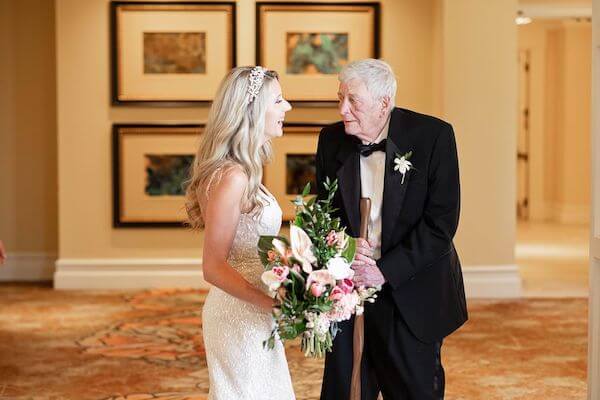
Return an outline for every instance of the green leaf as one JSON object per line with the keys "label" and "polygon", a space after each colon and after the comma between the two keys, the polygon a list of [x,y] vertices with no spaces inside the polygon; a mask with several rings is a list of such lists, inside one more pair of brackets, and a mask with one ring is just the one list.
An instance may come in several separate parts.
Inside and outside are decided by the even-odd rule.
{"label": "green leaf", "polygon": [[342,253],[342,257],[343,257],[349,262],[347,263],[352,263],[354,259],[356,251],[356,242],[355,238],[352,237],[348,237],[348,241],[346,246]]}
{"label": "green leaf", "polygon": [[308,182],[305,186],[302,193],[302,197],[304,197],[310,194],[310,182]]}

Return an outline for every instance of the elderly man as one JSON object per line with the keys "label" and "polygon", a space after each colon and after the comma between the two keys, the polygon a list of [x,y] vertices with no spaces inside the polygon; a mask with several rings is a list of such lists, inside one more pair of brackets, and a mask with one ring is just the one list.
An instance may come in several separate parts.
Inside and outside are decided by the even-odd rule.
{"label": "elderly man", "polygon": [[[327,177],[339,180],[339,191],[333,200],[339,216],[351,235],[358,237],[360,221],[359,201],[361,197],[370,198],[372,203],[368,223],[368,241],[359,240],[358,253],[353,266],[357,283],[367,286],[383,285],[376,303],[366,305],[364,316],[364,350],[361,366],[361,400],[376,399],[380,391],[384,399],[420,400],[442,399],[444,395],[444,375],[440,353],[443,338],[461,326],[468,319],[460,263],[453,241],[459,218],[460,191],[456,144],[451,125],[436,118],[395,107],[396,80],[389,65],[380,60],[368,59],[354,62],[346,66],[339,75],[339,111],[343,120],[323,129],[320,135],[317,153],[317,177],[320,199],[325,195],[322,183]],[[352,369],[354,319],[343,323],[334,343],[333,351],[327,355],[321,395],[321,400],[345,400],[349,398]]]}

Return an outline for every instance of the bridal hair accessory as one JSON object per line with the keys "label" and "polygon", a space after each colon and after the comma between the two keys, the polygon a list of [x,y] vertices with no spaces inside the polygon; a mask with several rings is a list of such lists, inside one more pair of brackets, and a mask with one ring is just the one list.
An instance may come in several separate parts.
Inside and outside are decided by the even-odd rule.
{"label": "bridal hair accessory", "polygon": [[264,78],[267,70],[260,66],[255,66],[251,71],[249,78],[249,82],[248,93],[249,96],[247,102],[249,105],[254,100],[259,93],[264,81]]}

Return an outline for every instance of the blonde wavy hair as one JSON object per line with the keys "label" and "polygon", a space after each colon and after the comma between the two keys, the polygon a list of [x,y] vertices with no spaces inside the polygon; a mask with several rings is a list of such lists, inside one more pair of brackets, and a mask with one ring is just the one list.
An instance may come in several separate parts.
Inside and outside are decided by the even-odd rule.
{"label": "blonde wavy hair", "polygon": [[266,70],[263,84],[256,98],[249,103],[248,89],[250,84],[250,73],[254,67],[236,67],[221,82],[208,116],[206,126],[190,172],[190,178],[186,182],[185,205],[188,217],[187,222],[192,229],[199,229],[204,227],[200,200],[200,196],[207,196],[212,182],[221,178],[226,171],[238,167],[244,171],[249,181],[242,199],[242,210],[252,214],[260,213],[264,204],[258,196],[263,173],[263,164],[269,162],[272,154],[270,140],[263,144],[265,131],[265,115],[274,81],[278,79],[276,71]]}

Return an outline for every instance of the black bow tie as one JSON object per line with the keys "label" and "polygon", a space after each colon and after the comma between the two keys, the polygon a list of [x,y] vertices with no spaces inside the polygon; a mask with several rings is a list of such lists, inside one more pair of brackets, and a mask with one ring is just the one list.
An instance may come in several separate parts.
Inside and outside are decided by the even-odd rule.
{"label": "black bow tie", "polygon": [[360,155],[366,157],[370,156],[373,152],[378,151],[384,151],[385,153],[386,139],[385,139],[381,141],[381,142],[373,144],[366,144],[368,145],[361,144],[357,144],[358,152],[359,150]]}

